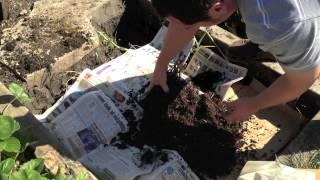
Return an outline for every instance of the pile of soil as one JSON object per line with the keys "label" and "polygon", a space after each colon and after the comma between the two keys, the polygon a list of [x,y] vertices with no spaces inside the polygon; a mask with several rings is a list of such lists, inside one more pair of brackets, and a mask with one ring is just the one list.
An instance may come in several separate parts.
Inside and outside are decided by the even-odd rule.
{"label": "pile of soil", "polygon": [[186,83],[170,73],[168,79],[168,83],[170,90],[169,94],[164,93],[160,87],[155,87],[144,100],[140,102],[144,110],[144,118],[137,124],[131,124],[129,132],[120,136],[120,138],[130,145],[141,147],[148,145],[158,150],[163,149],[170,149],[178,151],[198,176],[204,179],[211,179],[215,177],[229,173],[236,162],[236,150],[235,146],[236,140],[234,135],[221,127],[225,126],[226,121],[223,120],[222,115],[225,110],[225,106],[221,100],[215,96],[213,101],[209,94],[203,94],[199,93],[199,88],[190,83]]}

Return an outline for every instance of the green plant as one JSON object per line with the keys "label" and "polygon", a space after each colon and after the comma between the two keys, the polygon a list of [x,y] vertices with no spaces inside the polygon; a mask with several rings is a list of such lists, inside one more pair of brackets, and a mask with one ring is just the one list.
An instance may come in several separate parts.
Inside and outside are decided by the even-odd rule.
{"label": "green plant", "polygon": [[197,51],[199,48],[203,47],[208,48],[212,48],[217,46],[201,45],[203,44],[203,40],[204,40],[207,35],[208,37],[208,34],[211,35],[209,33],[205,32],[207,33],[203,33],[199,39],[198,41],[196,38],[195,43],[194,51]]}
{"label": "green plant", "polygon": [[12,105],[13,102],[17,100],[21,102],[23,104],[27,103],[27,102],[31,101],[31,99],[27,94],[22,87],[15,83],[10,83],[12,84],[9,84],[8,88],[10,91],[14,96],[14,97],[3,110],[1,114],[4,114],[8,107]]}
{"label": "green plant", "polygon": [[77,174],[76,180],[86,180],[87,179],[87,175],[85,173],[81,172],[78,176]]}
{"label": "green plant", "polygon": [[117,44],[115,41],[104,32],[98,32],[98,34],[103,43],[109,48],[112,49],[119,49],[121,51],[125,52],[129,49],[120,46],[118,45]]}
{"label": "green plant", "polygon": [[[19,139],[13,136],[20,128],[20,124],[13,118],[9,116],[4,115],[4,113],[9,106],[16,100],[18,100],[22,103],[26,103],[32,99],[24,92],[23,88],[16,84],[14,82],[8,86],[9,89],[15,97],[4,109],[0,117],[0,180],[45,180],[50,178],[50,174],[44,173],[44,159],[33,159],[21,164],[18,159],[19,155],[24,151],[26,147],[22,147]],[[65,179],[61,172],[49,179],[54,179],[60,180]],[[28,146],[28,143],[25,145]]]}

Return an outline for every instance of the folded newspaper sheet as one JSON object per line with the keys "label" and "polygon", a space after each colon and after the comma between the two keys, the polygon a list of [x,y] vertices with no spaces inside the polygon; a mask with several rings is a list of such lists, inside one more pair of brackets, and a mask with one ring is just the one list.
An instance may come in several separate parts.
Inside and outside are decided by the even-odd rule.
{"label": "folded newspaper sheet", "polygon": [[103,81],[109,82],[113,84],[126,94],[136,97],[140,94],[144,92],[144,88],[148,83],[155,66],[156,61],[159,54],[159,50],[158,50],[153,47],[149,45],[146,45],[136,50],[129,50],[124,54],[113,60],[100,66],[93,70]]}
{"label": "folded newspaper sheet", "polygon": [[143,110],[136,102],[131,99],[128,95],[124,93],[115,86],[107,81],[103,81],[94,73],[89,69],[85,69],[80,75],[77,80],[70,88],[52,107],[48,109],[41,115],[36,116],[39,120],[47,125],[57,117],[63,112],[67,109],[80,97],[84,94],[89,91],[93,91],[100,90],[106,94],[117,106],[122,113],[123,113],[127,120],[138,120],[142,118]]}
{"label": "folded newspaper sheet", "polygon": [[199,179],[189,167],[183,159],[176,151],[168,150],[162,150],[160,153],[167,157],[162,160],[158,157],[151,163],[146,163],[142,160],[145,150],[145,149],[140,150],[134,147],[128,147],[124,149],[121,149],[114,146],[110,146],[103,149],[99,149],[93,153],[88,154],[87,156],[81,159],[81,161],[101,178],[104,179],[127,180],[197,180]]}
{"label": "folded newspaper sheet", "polygon": [[223,98],[224,98],[228,89],[232,84],[241,80],[245,77],[247,73],[247,69],[243,67],[230,63],[227,61],[223,59],[212,51],[210,49],[202,47],[195,54],[192,58],[186,69],[185,68],[184,73],[191,77],[194,77],[199,74],[208,70],[217,71],[223,74],[224,78],[223,77],[223,81],[213,85],[214,89],[215,87],[215,92]]}
{"label": "folded newspaper sheet", "polygon": [[183,159],[176,151],[168,150],[163,150],[162,152],[166,153],[168,157],[168,161],[164,162],[160,160],[158,160],[153,171],[149,174],[140,177],[139,180],[197,180],[199,179],[195,174],[189,167],[185,161]]}
{"label": "folded newspaper sheet", "polygon": [[84,164],[93,172],[102,179],[111,180],[134,180],[138,176],[150,173],[153,169],[155,163],[147,164],[143,164],[141,159],[144,151],[134,147],[128,147],[121,149],[115,146],[107,146],[109,147],[102,148],[95,151],[80,159],[80,161]]}
{"label": "folded newspaper sheet", "polygon": [[98,148],[110,144],[111,140],[117,136],[121,132],[123,133],[128,131],[127,121],[120,112],[114,103],[101,91],[95,91],[87,93],[79,98],[76,102],[55,119],[51,123],[53,133],[75,159],[77,159]]}

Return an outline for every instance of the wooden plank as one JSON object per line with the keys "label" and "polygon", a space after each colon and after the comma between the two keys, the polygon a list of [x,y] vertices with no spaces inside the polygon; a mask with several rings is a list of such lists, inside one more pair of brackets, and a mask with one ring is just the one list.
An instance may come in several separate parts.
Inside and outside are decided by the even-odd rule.
{"label": "wooden plank", "polygon": [[241,40],[241,38],[229,32],[218,26],[210,26],[212,27],[205,28],[201,28],[202,31],[206,31],[216,40],[223,43],[228,46],[230,46],[234,43],[240,40]]}

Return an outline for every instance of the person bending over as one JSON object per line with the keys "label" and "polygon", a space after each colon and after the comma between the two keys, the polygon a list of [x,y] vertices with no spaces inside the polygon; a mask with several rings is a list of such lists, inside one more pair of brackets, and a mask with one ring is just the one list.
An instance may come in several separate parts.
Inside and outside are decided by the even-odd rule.
{"label": "person bending over", "polygon": [[247,119],[256,112],[262,109],[288,102],[298,97],[302,94],[312,85],[319,75],[320,69],[320,5],[320,0],[211,0],[150,0],[153,6],[159,15],[169,20],[168,31],[165,38],[148,90],[152,89],[153,86],[158,85],[166,92],[169,92],[166,74],[168,64],[173,57],[192,39],[196,32],[201,26],[206,27],[218,24],[224,21],[235,12],[238,8],[246,25],[246,32],[249,39],[254,43],[258,44],[263,51],[271,53],[277,60],[285,71],[285,74],[281,76],[266,89],[258,95],[251,97],[241,98],[228,104],[228,114],[225,118],[230,121],[242,121]]}

